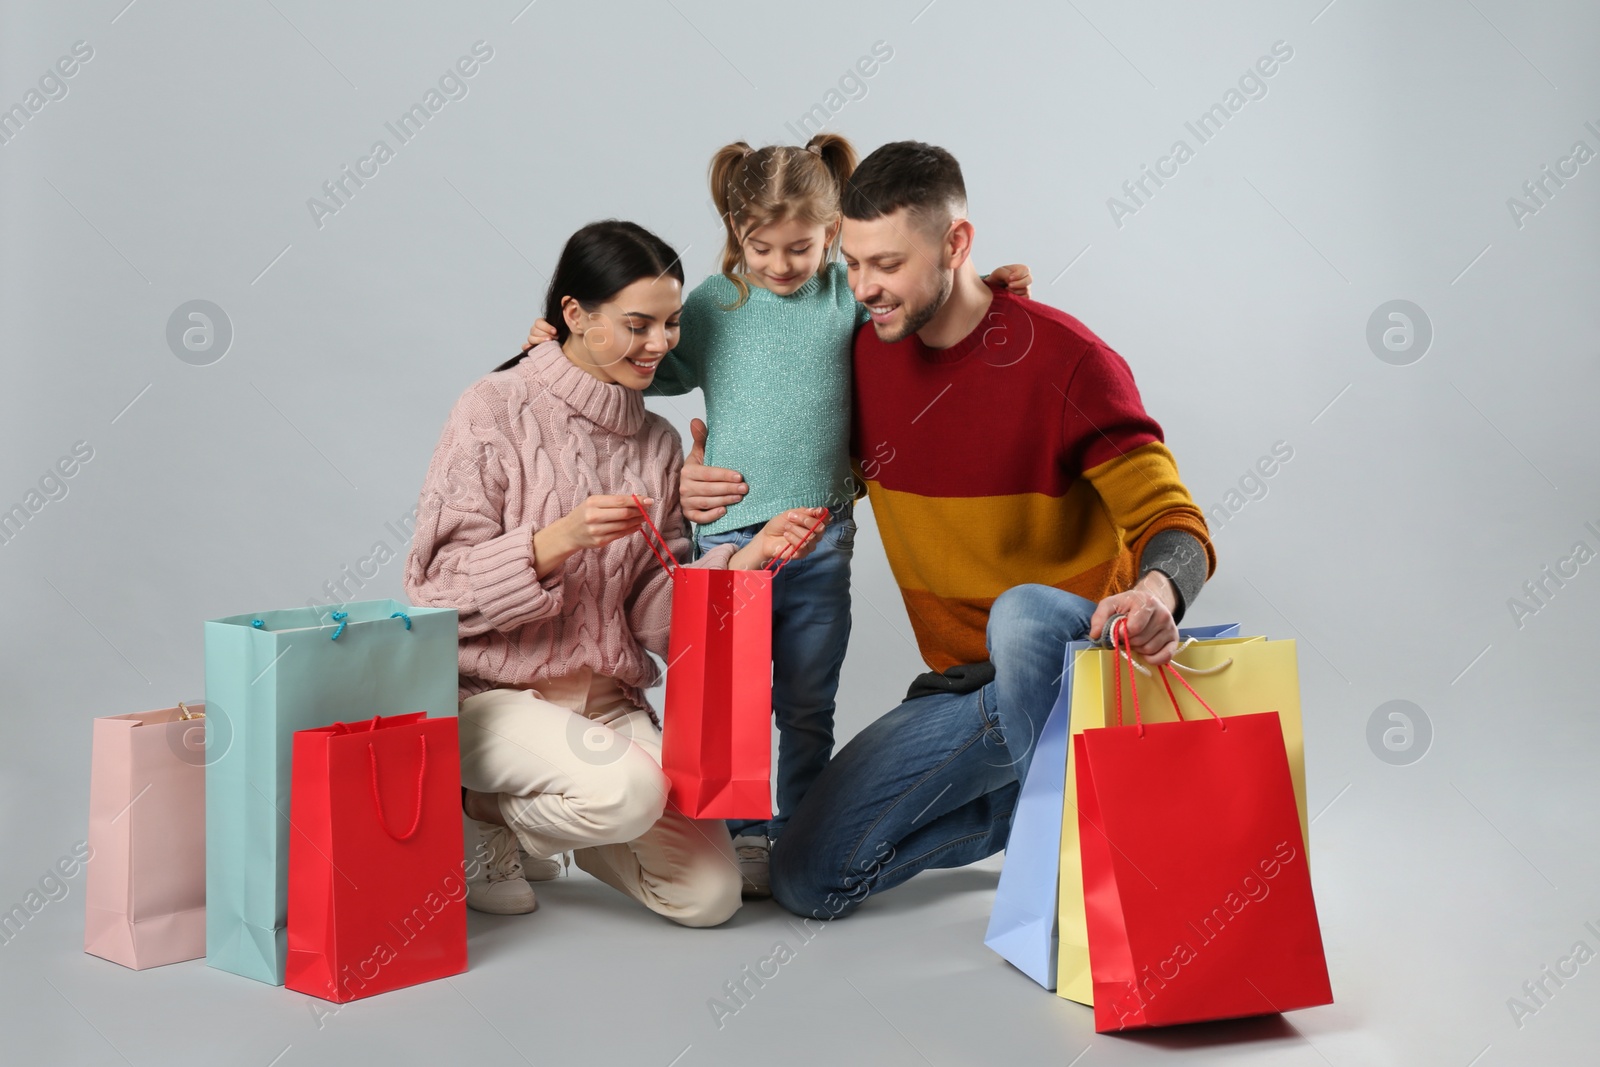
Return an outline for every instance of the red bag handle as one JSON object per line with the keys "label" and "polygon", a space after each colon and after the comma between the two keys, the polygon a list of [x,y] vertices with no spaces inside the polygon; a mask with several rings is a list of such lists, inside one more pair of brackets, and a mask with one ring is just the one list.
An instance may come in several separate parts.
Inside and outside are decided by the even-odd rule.
{"label": "red bag handle", "polygon": [[[1129,683],[1133,698],[1136,723],[1139,727],[1139,737],[1143,736],[1143,726],[1140,714],[1128,621],[1126,616],[1117,616],[1110,623],[1113,650],[1119,659],[1126,658]],[[1220,729],[1226,730],[1226,721],[1206,703],[1186,680],[1168,662],[1158,673],[1175,713],[1180,721],[1184,721],[1184,715],[1168,680],[1169,676],[1177,679],[1181,684],[1219,724]],[[1117,725],[1122,726],[1122,699],[1121,692],[1122,664],[1117,663],[1114,671]]]}
{"label": "red bag handle", "polygon": [[1144,734],[1132,656],[1131,639],[1126,616],[1119,616],[1110,622],[1112,647],[1116,661],[1114,663],[1114,684],[1116,723],[1118,727],[1123,726],[1122,701],[1122,661],[1126,659],[1126,667],[1133,704],[1135,720],[1140,738]]}
{"label": "red bag handle", "polygon": [[375,732],[381,720],[381,715],[375,715],[371,721],[361,723],[362,729],[358,731],[350,723],[340,722],[331,724],[331,729],[339,736],[361,732]]}
{"label": "red bag handle", "polygon": [[639,498],[636,494],[630,494],[631,499],[636,507],[640,512],[649,528],[661,542],[661,550],[657,550],[655,543],[645,534],[645,540],[647,545],[665,571],[670,575],[674,574],[676,569],[681,566],[667,549],[665,538],[656,526]]}
{"label": "red bag handle", "polygon": [[[630,495],[631,500],[644,518],[649,528],[662,543],[659,551],[649,536],[645,536],[646,544],[666,572],[671,575],[681,566],[666,549],[665,539],[653,521],[637,495]],[[800,546],[786,545],[783,552],[769,560],[766,569],[775,574],[792,559]],[[828,517],[825,513],[808,531],[807,539],[814,534],[826,523]]]}
{"label": "red bag handle", "polygon": [[1179,718],[1184,718],[1168,679],[1169,675],[1179,681],[1184,687],[1218,723],[1222,730],[1226,731],[1226,721],[1206,703],[1186,680],[1174,668],[1170,661],[1159,674],[1170,701]]}
{"label": "red bag handle", "polygon": [[[770,560],[765,568],[775,575],[793,558],[801,546],[790,544],[785,546],[784,550]],[[826,522],[830,515],[824,514],[807,532],[806,540],[810,539]],[[775,562],[777,567],[771,566]],[[806,542],[802,541],[802,545]]]}
{"label": "red bag handle", "polygon": [[398,841],[406,841],[415,835],[420,825],[423,811],[423,787],[427,764],[427,744],[425,735],[419,737],[421,756],[417,782],[416,814],[410,828],[403,834],[396,834],[390,827],[384,815],[378,787],[378,777],[375,747],[370,741],[368,747],[372,796],[379,822],[390,837]]}

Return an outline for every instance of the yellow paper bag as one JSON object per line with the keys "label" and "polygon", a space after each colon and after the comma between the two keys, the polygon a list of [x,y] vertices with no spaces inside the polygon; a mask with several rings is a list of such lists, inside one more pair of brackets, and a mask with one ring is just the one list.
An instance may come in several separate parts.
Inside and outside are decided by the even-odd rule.
{"label": "yellow paper bag", "polygon": [[[1301,711],[1295,641],[1247,637],[1200,641],[1187,646],[1174,658],[1184,679],[1221,717],[1278,711],[1305,842],[1309,843]],[[1079,838],[1075,766],[1070,742],[1063,808],[1059,896],[1059,941],[1057,992],[1061,997],[1090,1006],[1093,1001]],[[1115,725],[1114,671],[1117,657],[1111,649],[1087,649],[1076,654],[1069,732],[1074,736],[1086,729]],[[1136,674],[1139,703],[1144,722],[1171,722],[1178,718],[1155,670]],[[1187,720],[1208,715],[1183,686],[1173,680],[1172,687]],[[1124,669],[1123,723],[1132,725],[1134,709]]]}

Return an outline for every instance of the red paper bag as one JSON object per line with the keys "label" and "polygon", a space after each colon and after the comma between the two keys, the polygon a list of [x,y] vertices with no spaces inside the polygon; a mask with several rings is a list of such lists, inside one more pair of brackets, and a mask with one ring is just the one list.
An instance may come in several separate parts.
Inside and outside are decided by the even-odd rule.
{"label": "red paper bag", "polygon": [[288,870],[286,986],[291,989],[339,1003],[463,972],[468,963],[457,721],[416,713],[294,732]]}
{"label": "red paper bag", "polygon": [[1101,1032],[1281,1012],[1333,1002],[1281,726],[1277,712],[1148,724],[1139,721],[1135,692],[1135,725],[1121,726],[1121,669],[1117,673],[1117,726],[1086,730],[1075,739],[1081,848],[1096,1031]]}
{"label": "red paper bag", "polygon": [[670,784],[669,804],[691,818],[760,819],[771,818],[771,575],[764,571],[730,571],[681,567],[674,568],[669,665],[663,718],[662,765]]}
{"label": "red paper bag", "polygon": [[793,554],[777,557],[771,570],[725,570],[683,567],[665,549],[665,541],[636,496],[634,500],[662,546],[662,551],[646,537],[647,545],[672,577],[673,589],[661,763],[670,784],[668,804],[690,818],[765,819],[772,817],[771,778],[772,579]]}

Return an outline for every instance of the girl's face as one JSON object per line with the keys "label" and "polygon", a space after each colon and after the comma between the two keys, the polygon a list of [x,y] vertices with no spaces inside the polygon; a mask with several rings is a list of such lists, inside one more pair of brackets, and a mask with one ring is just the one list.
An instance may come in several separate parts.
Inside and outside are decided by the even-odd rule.
{"label": "girl's face", "polygon": [[563,317],[572,334],[562,346],[569,359],[583,369],[603,381],[641,391],[651,384],[660,360],[677,345],[683,288],[677,279],[665,274],[659,277],[639,279],[621,290],[591,313],[570,296],[563,301]]}
{"label": "girl's face", "polygon": [[752,230],[744,236],[741,245],[748,277],[752,282],[781,296],[793,293],[818,272],[838,225],[826,226],[792,218]]}

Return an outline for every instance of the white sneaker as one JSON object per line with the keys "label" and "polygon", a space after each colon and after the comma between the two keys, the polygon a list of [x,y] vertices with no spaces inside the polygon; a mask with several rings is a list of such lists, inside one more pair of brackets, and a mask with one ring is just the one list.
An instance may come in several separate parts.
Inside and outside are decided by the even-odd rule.
{"label": "white sneaker", "polygon": [[770,841],[765,835],[740,835],[732,839],[742,877],[741,895],[743,899],[763,899],[771,897],[770,880]]}
{"label": "white sneaker", "polygon": [[522,851],[519,858],[525,880],[530,882],[554,880],[571,864],[571,853],[563,852],[559,857],[535,858]]}
{"label": "white sneaker", "polygon": [[470,820],[477,831],[469,853],[478,862],[478,874],[467,882],[467,905],[477,911],[501,915],[524,914],[535,910],[537,903],[533,889],[525,879],[516,837],[508,827]]}

